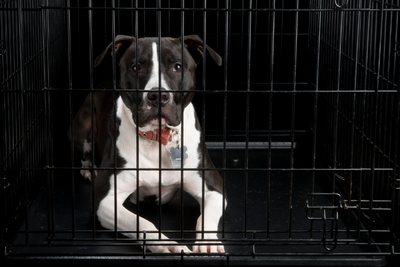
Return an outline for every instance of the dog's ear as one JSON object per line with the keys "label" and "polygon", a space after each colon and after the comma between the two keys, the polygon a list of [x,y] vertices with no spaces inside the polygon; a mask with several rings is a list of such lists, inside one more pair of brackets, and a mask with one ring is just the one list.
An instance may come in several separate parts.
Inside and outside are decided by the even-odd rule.
{"label": "dog's ear", "polygon": [[[186,35],[188,36],[184,36],[183,41],[184,41],[184,45],[188,50],[197,64],[199,64],[202,58],[203,58],[204,48],[203,49],[204,44],[203,40],[197,35]],[[222,59],[212,48],[207,45],[206,44],[206,48],[210,55],[213,60],[220,66],[222,65]],[[183,37],[179,38],[180,42],[182,42],[182,38]]]}
{"label": "dog's ear", "polygon": [[[115,39],[115,52],[117,57],[120,57],[126,50],[135,40],[135,38],[131,36],[121,35],[117,35]],[[94,67],[97,67],[103,60],[106,54],[110,52],[111,56],[113,55],[112,44],[111,42],[100,55],[95,59],[94,63]]]}

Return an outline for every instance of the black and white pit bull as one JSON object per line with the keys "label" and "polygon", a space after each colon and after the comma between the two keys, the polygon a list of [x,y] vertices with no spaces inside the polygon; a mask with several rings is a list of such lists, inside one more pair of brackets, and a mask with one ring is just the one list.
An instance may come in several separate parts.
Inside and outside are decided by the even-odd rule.
{"label": "black and white pit bull", "polygon": [[[118,88],[126,89],[118,94],[114,108],[112,93],[98,92],[93,94],[93,106],[88,95],[73,121],[73,140],[75,149],[83,153],[82,165],[87,170],[81,170],[81,175],[94,182],[96,215],[104,228],[133,232],[124,234],[133,239],[144,239],[143,231],[147,232],[146,239],[159,239],[159,234],[154,224],[139,216],[137,226],[137,215],[125,208],[122,203],[127,199],[136,204],[137,200],[142,201],[152,201],[163,204],[169,201],[181,186],[199,202],[201,211],[204,203],[204,213],[199,216],[196,227],[196,244],[192,247],[193,252],[203,252],[220,253],[224,252],[224,247],[217,237],[218,224],[223,211],[227,204],[224,198],[222,178],[217,171],[209,170],[215,168],[203,146],[200,124],[191,101],[195,93],[179,91],[195,90],[196,83],[195,74],[196,66],[202,61],[203,53],[207,50],[211,57],[218,65],[222,65],[222,58],[213,50],[203,44],[203,40],[194,34],[183,38],[161,38],[161,48],[158,38],[144,38],[136,39],[130,36],[118,35],[115,39],[115,50],[112,49],[112,43],[96,58],[94,66],[98,66],[106,56],[115,53],[117,64]],[[149,249],[153,252],[191,252],[187,246],[183,246],[169,240],[165,235],[161,234],[162,241],[146,242]],[[95,172],[93,179],[88,167],[94,165],[92,146],[93,141],[96,145],[96,153],[101,160],[100,170]],[[181,165],[184,169],[182,184],[181,179]],[[182,60],[182,41],[184,42],[183,61]],[[116,178],[112,169],[117,166]],[[139,237],[134,233],[139,226]],[[205,185],[203,194],[203,173]],[[204,173],[201,168],[208,168]],[[199,232],[204,230],[204,236]],[[161,180],[159,168],[161,167]]]}

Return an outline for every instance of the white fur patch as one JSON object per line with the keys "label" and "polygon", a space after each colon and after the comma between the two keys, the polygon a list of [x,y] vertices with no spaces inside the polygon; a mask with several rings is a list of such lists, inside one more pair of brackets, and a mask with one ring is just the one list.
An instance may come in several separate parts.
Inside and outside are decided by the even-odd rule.
{"label": "white fur patch", "polygon": [[86,151],[86,153],[91,151],[92,150],[92,146],[90,141],[89,143],[87,140],[84,140],[83,149],[84,154]]}
{"label": "white fur patch", "polygon": [[[154,88],[159,88],[160,84],[162,89],[163,88],[167,90],[171,90],[170,89],[165,79],[165,77],[164,73],[161,73],[161,85],[159,80],[160,76],[159,62],[158,55],[158,47],[157,45],[154,41],[152,44],[152,63],[153,65],[149,80],[148,81],[144,89],[145,90],[150,90]],[[146,91],[143,95],[144,99],[148,96]],[[172,101],[173,97],[174,96],[170,95],[170,101]]]}

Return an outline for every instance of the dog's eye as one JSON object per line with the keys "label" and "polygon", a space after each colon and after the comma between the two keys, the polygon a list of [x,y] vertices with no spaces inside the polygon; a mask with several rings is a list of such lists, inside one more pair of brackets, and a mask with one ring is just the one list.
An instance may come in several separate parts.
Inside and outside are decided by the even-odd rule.
{"label": "dog's eye", "polygon": [[181,64],[177,63],[177,65],[176,63],[173,70],[176,72],[180,72],[182,68]]}
{"label": "dog's eye", "polygon": [[141,67],[139,63],[138,65],[134,65],[132,66],[132,70],[135,72],[141,72]]}

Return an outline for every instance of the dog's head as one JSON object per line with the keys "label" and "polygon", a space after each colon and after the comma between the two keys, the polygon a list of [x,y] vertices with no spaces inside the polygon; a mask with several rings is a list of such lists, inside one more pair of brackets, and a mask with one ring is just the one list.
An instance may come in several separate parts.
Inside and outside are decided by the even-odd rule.
{"label": "dog's head", "polygon": [[[131,36],[119,35],[115,39],[115,49],[112,49],[112,43],[96,58],[94,66],[97,67],[108,53],[115,54],[119,76],[119,87],[127,90],[120,94],[125,105],[131,110],[134,123],[143,131],[158,129],[161,121],[162,128],[166,127],[173,128],[180,126],[182,118],[182,111],[190,102],[195,94],[191,92],[196,86],[195,71],[196,67],[201,61],[204,51],[203,40],[196,35],[191,35],[180,38],[143,38],[137,39]],[[207,46],[205,46],[211,57],[218,65],[222,65],[222,58],[213,50]]]}

